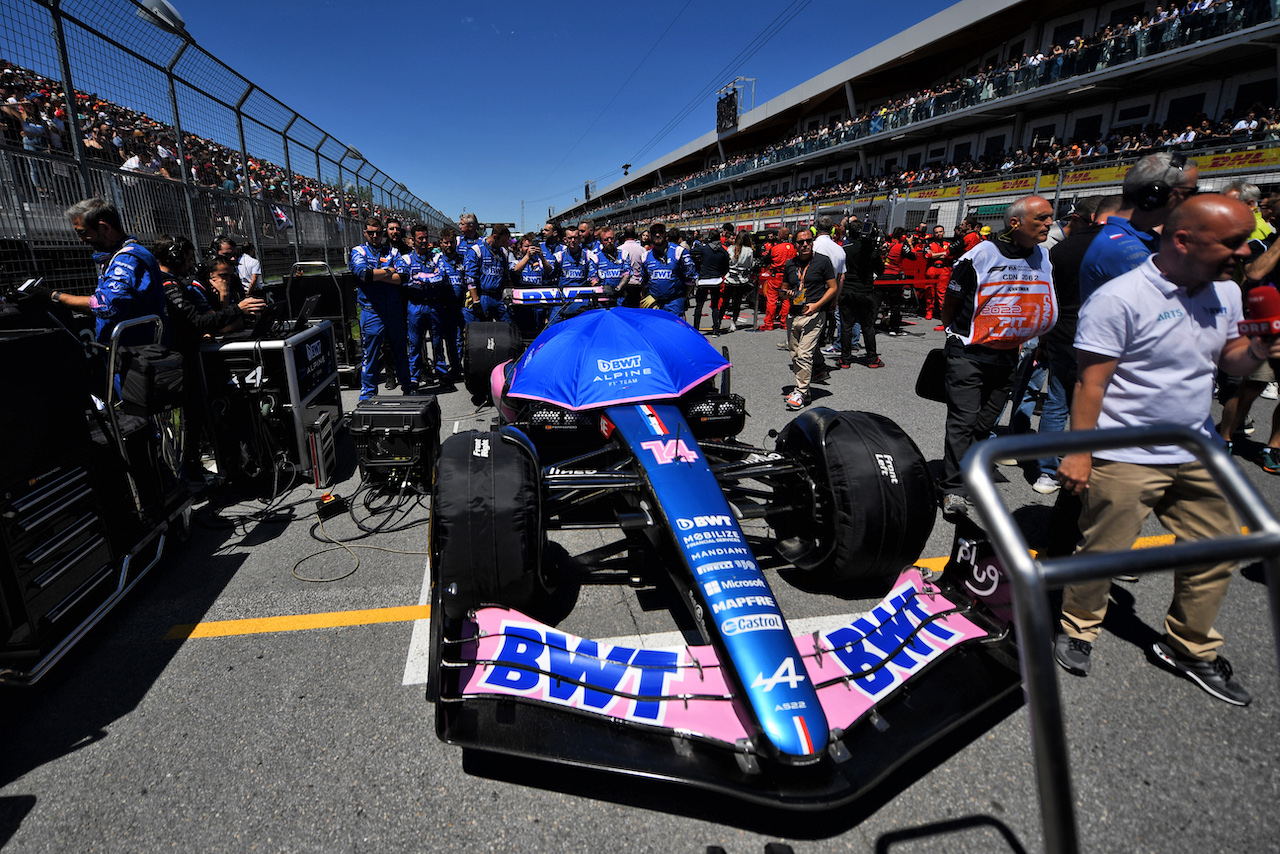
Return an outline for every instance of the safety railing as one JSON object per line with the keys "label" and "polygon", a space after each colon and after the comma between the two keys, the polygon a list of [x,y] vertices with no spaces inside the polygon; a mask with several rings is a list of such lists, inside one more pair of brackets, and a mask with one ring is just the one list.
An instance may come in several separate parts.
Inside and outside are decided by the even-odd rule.
{"label": "safety railing", "polygon": [[[1048,435],[1004,437],[975,444],[962,462],[962,474],[980,519],[1005,570],[1011,586],[1024,690],[1029,712],[1046,850],[1053,854],[1075,854],[1079,847],[1061,702],[1051,650],[1054,626],[1046,593],[1048,588],[1124,574],[1141,574],[1227,560],[1263,557],[1279,666],[1280,662],[1280,522],[1220,444],[1187,427],[1167,426],[1072,432]],[[993,475],[997,459],[1029,460],[1057,454],[1157,445],[1179,445],[1202,462],[1246,526],[1249,533],[1141,550],[1085,554],[1042,560],[1032,556],[1029,546],[998,494]]]}

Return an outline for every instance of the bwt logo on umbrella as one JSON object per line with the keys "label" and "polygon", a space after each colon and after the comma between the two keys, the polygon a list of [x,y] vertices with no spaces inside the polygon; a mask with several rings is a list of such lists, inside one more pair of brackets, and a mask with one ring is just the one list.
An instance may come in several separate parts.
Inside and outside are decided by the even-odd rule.
{"label": "bwt logo on umbrella", "polygon": [[598,369],[602,372],[607,372],[633,369],[637,369],[641,367],[642,357],[638,354],[621,358],[608,360],[602,359],[597,360]]}

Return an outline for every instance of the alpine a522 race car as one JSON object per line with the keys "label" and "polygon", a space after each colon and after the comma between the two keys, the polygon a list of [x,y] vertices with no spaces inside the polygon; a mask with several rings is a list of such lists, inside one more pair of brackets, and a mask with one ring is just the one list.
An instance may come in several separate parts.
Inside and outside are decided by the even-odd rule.
{"label": "alpine a522 race car", "polygon": [[[437,734],[450,744],[692,784],[783,807],[822,808],[857,798],[897,766],[1018,687],[1017,659],[997,568],[976,527],[956,539],[950,568],[939,575],[914,566],[937,516],[932,480],[918,448],[895,423],[877,414],[810,408],[783,428],[772,451],[737,442],[746,414],[743,400],[728,389],[728,360],[681,319],[660,311],[620,308],[588,311],[546,329],[515,362],[494,372],[502,422],[494,430],[453,434],[441,445],[431,509],[432,643],[428,699],[435,702]],[[549,530],[617,529],[616,555],[625,553],[635,576],[666,576],[692,620],[691,645],[671,649],[611,644],[580,637],[538,620],[561,579],[544,553]],[[793,634],[761,564],[782,567],[807,590],[869,591],[884,598],[868,612],[833,630]],[[485,324],[471,324],[468,336],[484,336]]]}

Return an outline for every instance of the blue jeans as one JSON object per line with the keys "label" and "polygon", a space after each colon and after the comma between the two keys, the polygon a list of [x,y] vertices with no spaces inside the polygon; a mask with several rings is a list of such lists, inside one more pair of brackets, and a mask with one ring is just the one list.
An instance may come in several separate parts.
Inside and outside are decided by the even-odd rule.
{"label": "blue jeans", "polygon": [[[1072,348],[1066,347],[1064,353],[1058,352],[1057,348],[1050,349],[1047,361],[1049,369],[1047,395],[1042,411],[1038,432],[1041,434],[1062,432],[1066,429],[1077,373],[1077,365]],[[1060,457],[1052,456],[1038,460],[1041,474],[1055,475],[1060,461]]]}

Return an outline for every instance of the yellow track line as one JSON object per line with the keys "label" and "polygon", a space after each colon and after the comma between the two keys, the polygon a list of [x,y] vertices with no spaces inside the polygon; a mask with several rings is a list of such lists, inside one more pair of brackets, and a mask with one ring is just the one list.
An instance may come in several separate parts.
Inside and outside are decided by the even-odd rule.
{"label": "yellow track line", "polygon": [[409,622],[430,617],[430,605],[414,605],[376,609],[205,622],[194,624],[176,625],[166,634],[165,639],[174,640],[269,633],[395,622]]}
{"label": "yellow track line", "polygon": [[[385,623],[407,622],[430,618],[430,605],[415,605],[376,609],[204,622],[173,626],[165,636],[166,640],[184,640],[190,638],[223,637]],[[1173,544],[1172,534],[1141,538],[1135,542],[1134,548],[1148,548]],[[949,557],[936,557],[917,560],[916,565],[939,571],[943,570]]]}

